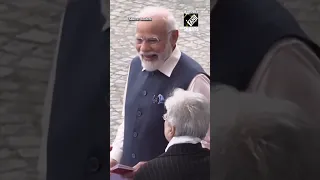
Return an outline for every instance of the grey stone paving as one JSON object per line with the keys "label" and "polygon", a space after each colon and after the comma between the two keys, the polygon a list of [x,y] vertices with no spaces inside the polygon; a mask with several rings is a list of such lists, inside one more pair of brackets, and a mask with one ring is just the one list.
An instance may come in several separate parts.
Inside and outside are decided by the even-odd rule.
{"label": "grey stone paving", "polygon": [[[46,90],[57,38],[61,17],[66,0],[0,0],[0,180],[37,180],[36,166],[39,153],[39,146],[41,135],[41,119],[44,97]],[[111,140],[113,139],[116,129],[121,119],[122,98],[127,68],[130,60],[136,53],[131,43],[134,33],[134,24],[127,21],[127,16],[133,16],[144,6],[161,5],[173,9],[181,27],[183,9],[192,10],[198,9],[200,18],[200,31],[199,35],[194,34],[189,37],[190,33],[181,31],[181,37],[179,43],[181,49],[200,62],[208,72],[209,62],[209,46],[205,44],[209,42],[209,26],[204,22],[209,22],[208,15],[208,2],[184,0],[167,2],[154,1],[137,1],[111,0],[111,23],[112,27],[111,34],[111,92]],[[302,26],[313,39],[320,43],[320,0],[281,0],[297,18]]]}
{"label": "grey stone paving", "polygon": [[37,180],[37,175],[36,168],[38,160],[41,134],[41,121],[42,109],[54,52],[62,13],[64,10],[64,2],[57,0],[0,0],[0,180]]}
{"label": "grey stone paving", "polygon": [[[131,59],[137,55],[134,44],[135,30],[135,22],[129,22],[127,17],[136,17],[143,7],[158,5],[168,8],[174,15],[177,21],[180,32],[180,37],[178,41],[178,45],[180,49],[199,62],[209,74],[210,42],[210,17],[209,19],[210,11],[210,1],[208,0],[203,1],[189,0],[159,1],[161,0],[144,1],[140,0],[131,1],[117,0],[115,1],[111,1],[110,24],[111,30],[111,47],[110,88],[111,93],[110,97],[111,105],[110,112],[111,116],[110,123],[110,140],[113,141],[119,124],[123,119],[121,115],[122,111],[123,92],[127,76],[128,67]],[[197,10],[199,14],[199,32],[186,32],[183,28],[183,15],[184,11],[191,11],[193,10]]]}

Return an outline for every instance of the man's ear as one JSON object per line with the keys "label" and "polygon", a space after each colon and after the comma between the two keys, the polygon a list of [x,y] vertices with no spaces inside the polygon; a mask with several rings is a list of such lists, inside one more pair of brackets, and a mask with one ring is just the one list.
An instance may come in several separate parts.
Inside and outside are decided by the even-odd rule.
{"label": "man's ear", "polygon": [[172,135],[175,135],[176,129],[173,125],[171,128],[171,131]]}
{"label": "man's ear", "polygon": [[174,30],[173,32],[172,30],[171,36],[170,40],[171,38],[171,42],[170,42],[172,46],[176,46],[175,45],[177,42],[179,35],[179,31],[178,30]]}

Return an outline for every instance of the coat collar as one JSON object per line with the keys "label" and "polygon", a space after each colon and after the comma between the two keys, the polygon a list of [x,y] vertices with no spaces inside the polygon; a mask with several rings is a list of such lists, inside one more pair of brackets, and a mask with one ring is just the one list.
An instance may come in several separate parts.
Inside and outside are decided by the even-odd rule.
{"label": "coat collar", "polygon": [[177,144],[170,146],[167,151],[159,156],[159,157],[176,156],[181,155],[185,155],[199,153],[207,153],[211,152],[207,149],[202,147],[201,143],[193,144],[188,143],[184,143],[182,144]]}

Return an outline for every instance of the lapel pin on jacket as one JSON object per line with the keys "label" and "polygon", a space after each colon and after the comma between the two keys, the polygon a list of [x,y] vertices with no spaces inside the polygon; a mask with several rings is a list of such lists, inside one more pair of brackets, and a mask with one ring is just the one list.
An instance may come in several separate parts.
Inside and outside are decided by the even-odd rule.
{"label": "lapel pin on jacket", "polygon": [[158,96],[154,95],[153,98],[153,103],[159,104],[163,104],[165,100],[164,96],[161,94],[156,95]]}

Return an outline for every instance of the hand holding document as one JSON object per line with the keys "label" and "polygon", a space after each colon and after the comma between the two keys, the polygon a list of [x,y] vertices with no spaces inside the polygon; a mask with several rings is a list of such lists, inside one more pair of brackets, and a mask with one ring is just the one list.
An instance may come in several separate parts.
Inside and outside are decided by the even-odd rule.
{"label": "hand holding document", "polygon": [[116,165],[111,168],[110,169],[110,180],[130,180],[128,179],[123,177],[123,175],[134,171],[135,170],[131,167],[120,164],[118,164]]}
{"label": "hand holding document", "polygon": [[110,167],[110,172],[113,173],[122,175],[130,172],[132,172],[135,170],[131,167],[120,164],[118,164],[116,165],[111,168]]}

